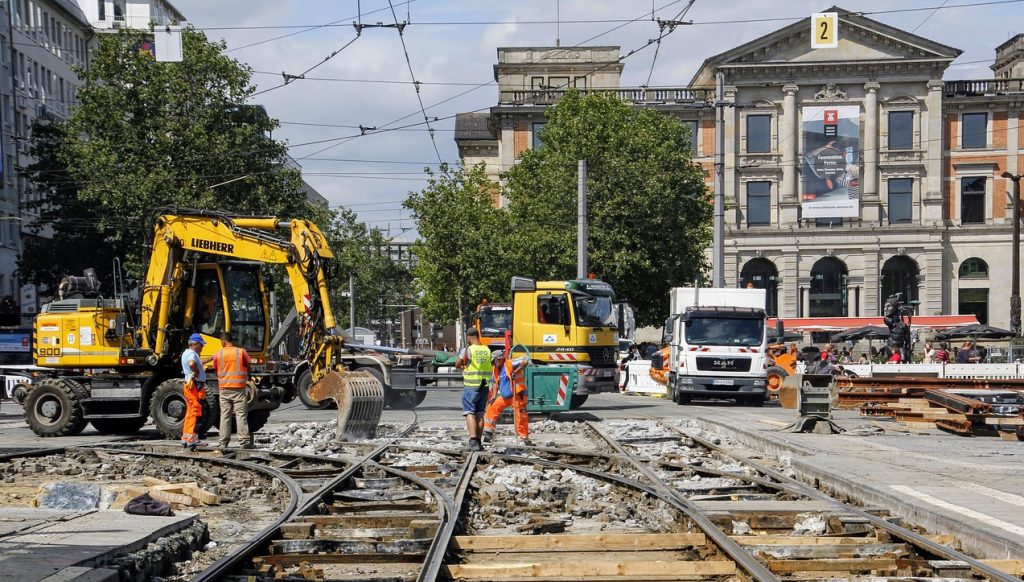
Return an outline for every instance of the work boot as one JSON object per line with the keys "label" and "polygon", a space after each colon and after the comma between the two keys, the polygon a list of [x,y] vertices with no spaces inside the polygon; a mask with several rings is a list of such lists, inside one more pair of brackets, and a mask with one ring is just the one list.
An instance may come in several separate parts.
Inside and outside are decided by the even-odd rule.
{"label": "work boot", "polygon": [[478,439],[469,439],[468,444],[467,442],[466,450],[472,452],[479,452],[484,450],[480,440]]}
{"label": "work boot", "polygon": [[520,438],[518,443],[522,446],[533,446],[533,445],[532,441],[528,438]]}
{"label": "work boot", "polygon": [[493,439],[493,435],[494,435],[493,431],[489,431],[485,430],[483,433],[482,442],[485,443],[491,443]]}
{"label": "work boot", "polygon": [[197,447],[207,447],[209,443],[201,441],[189,443],[188,442],[187,449],[190,452],[194,452]]}

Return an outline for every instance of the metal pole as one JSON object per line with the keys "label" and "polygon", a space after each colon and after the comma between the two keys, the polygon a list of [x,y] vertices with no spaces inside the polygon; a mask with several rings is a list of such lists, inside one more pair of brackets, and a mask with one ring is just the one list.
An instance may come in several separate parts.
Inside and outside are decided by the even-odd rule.
{"label": "metal pole", "polygon": [[356,320],[356,303],[355,280],[354,272],[350,272],[349,277],[350,310],[350,322],[351,335],[355,336]]}
{"label": "metal pole", "polygon": [[713,250],[713,287],[724,288],[724,216],[725,145],[724,124],[724,74],[720,72],[716,74],[716,145],[715,166],[716,170],[714,184],[715,193],[714,204]]}
{"label": "metal pole", "polygon": [[587,238],[587,212],[586,199],[587,195],[586,176],[587,169],[585,160],[579,160],[578,165],[578,210],[577,239],[578,243],[577,250],[577,257],[578,261],[577,274],[578,279],[587,279],[588,271]]}
{"label": "metal pole", "polygon": [[1021,331],[1021,307],[1020,284],[1020,259],[1019,255],[1020,245],[1020,224],[1021,214],[1020,183],[1021,175],[1015,175],[1010,178],[1013,182],[1013,227],[1011,260],[1012,264],[1012,279],[1011,283],[1012,291],[1010,306],[1010,326],[1015,336],[1019,336]]}

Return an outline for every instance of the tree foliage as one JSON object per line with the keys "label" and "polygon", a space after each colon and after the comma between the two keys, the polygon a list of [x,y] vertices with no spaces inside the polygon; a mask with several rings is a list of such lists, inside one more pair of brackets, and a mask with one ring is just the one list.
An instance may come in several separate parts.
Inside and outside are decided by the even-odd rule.
{"label": "tree foliage", "polygon": [[65,138],[63,125],[38,121],[32,128],[33,142],[31,153],[35,161],[22,172],[44,196],[26,201],[26,210],[39,216],[38,220],[27,223],[23,230],[23,248],[19,263],[20,278],[54,288],[65,275],[79,275],[85,268],[92,267],[97,269],[105,288],[109,291],[110,278],[101,276],[109,273],[115,254],[111,233],[98,231],[94,226],[99,216],[93,203],[80,200],[77,184],[68,174],[60,159]]}
{"label": "tree foliage", "polygon": [[587,161],[589,271],[613,285],[619,298],[628,299],[635,307],[638,325],[659,324],[667,314],[669,288],[692,282],[706,267],[704,252],[710,242],[712,207],[701,168],[690,160],[689,131],[677,120],[649,109],[635,109],[611,95],[569,93],[547,112],[548,121],[540,135],[543,146],[524,152],[518,164],[505,174],[509,219],[513,225],[507,250],[514,255],[518,272],[539,278],[564,279],[576,277],[577,160]]}
{"label": "tree foliage", "polygon": [[223,54],[225,44],[209,42],[203,33],[189,28],[183,32],[184,61],[180,63],[155,62],[149,54],[136,49],[144,37],[141,31],[123,31],[117,35],[101,35],[99,46],[91,54],[89,69],[77,71],[84,83],[78,92],[79,103],[61,130],[64,138],[55,156],[78,187],[73,201],[87,206],[99,232],[138,271],[148,240],[148,220],[155,209],[169,206],[300,217],[312,216],[313,210],[300,192],[301,181],[297,170],[287,167],[287,146],[269,136],[277,124],[262,108],[243,104],[254,91],[250,81],[251,69]]}
{"label": "tree foliage", "polygon": [[482,299],[503,300],[509,295],[509,277],[515,268],[507,262],[505,242],[511,227],[504,212],[493,207],[493,198],[497,192],[497,185],[489,180],[482,164],[471,168],[442,166],[437,174],[427,169],[429,183],[422,191],[411,194],[404,204],[418,221],[419,239],[412,248],[417,260],[412,272],[421,295],[418,302],[428,319],[440,322],[452,322]]}

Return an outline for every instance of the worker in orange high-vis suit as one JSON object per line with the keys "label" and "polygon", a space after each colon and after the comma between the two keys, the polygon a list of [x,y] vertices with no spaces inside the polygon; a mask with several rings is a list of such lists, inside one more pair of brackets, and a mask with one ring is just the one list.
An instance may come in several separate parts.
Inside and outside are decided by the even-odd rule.
{"label": "worker in orange high-vis suit", "polygon": [[197,432],[197,424],[203,414],[202,403],[206,397],[205,393],[206,375],[204,363],[200,355],[205,342],[200,334],[194,333],[189,337],[188,347],[182,354],[181,361],[185,383],[183,387],[183,392],[186,408],[181,438],[182,446],[193,450],[201,444]]}
{"label": "worker in orange high-vis suit", "polygon": [[234,338],[231,332],[223,332],[220,336],[223,346],[213,357],[213,367],[217,374],[220,406],[219,442],[217,448],[226,449],[230,442],[232,416],[234,419],[242,448],[252,448],[252,438],[248,427],[246,398],[251,362],[250,357],[245,349],[234,345]]}
{"label": "worker in orange high-vis suit", "polygon": [[493,394],[484,416],[484,427],[483,438],[484,442],[491,442],[496,428],[497,420],[505,408],[512,405],[516,431],[520,444],[528,446],[532,444],[529,438],[529,428],[527,410],[528,394],[523,370],[529,363],[529,357],[526,356],[512,360],[507,359],[504,350],[497,350],[492,355],[493,385]]}

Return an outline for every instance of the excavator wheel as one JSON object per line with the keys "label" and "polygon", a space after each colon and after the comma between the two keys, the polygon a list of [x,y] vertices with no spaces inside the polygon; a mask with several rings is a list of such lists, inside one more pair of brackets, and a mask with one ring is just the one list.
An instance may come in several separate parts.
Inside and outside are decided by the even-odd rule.
{"label": "excavator wheel", "polygon": [[[186,407],[183,393],[184,379],[177,378],[166,380],[158,385],[151,398],[150,409],[154,424],[163,435],[170,439],[180,439],[182,432]],[[196,430],[201,439],[211,427],[215,427],[219,419],[219,400],[214,392],[207,390],[207,401],[202,415],[197,421]]]}
{"label": "excavator wheel", "polygon": [[321,410],[329,408],[336,403],[328,399],[322,400],[318,400],[311,397],[309,393],[312,383],[312,373],[307,369],[299,377],[296,382],[296,391],[298,396],[301,401],[307,408],[315,410]]}
{"label": "excavator wheel", "polygon": [[76,388],[83,390],[80,384],[70,379],[45,379],[33,386],[25,401],[25,412],[26,422],[34,433],[41,437],[72,436],[81,433],[87,424]]}
{"label": "excavator wheel", "polygon": [[309,395],[316,400],[330,399],[338,403],[338,419],[337,434],[339,439],[343,440],[369,438],[374,438],[385,403],[384,388],[377,375],[373,374],[371,369],[358,371],[330,372],[310,388]]}

